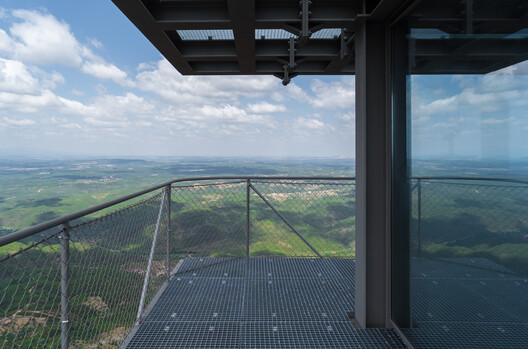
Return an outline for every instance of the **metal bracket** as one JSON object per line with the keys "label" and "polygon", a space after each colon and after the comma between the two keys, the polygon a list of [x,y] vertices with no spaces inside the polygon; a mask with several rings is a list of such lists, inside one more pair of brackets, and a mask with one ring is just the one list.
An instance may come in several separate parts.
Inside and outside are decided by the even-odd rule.
{"label": "metal bracket", "polygon": [[289,56],[289,63],[283,66],[284,71],[284,75],[282,80],[282,84],[285,86],[288,85],[291,80],[290,75],[290,74],[295,68],[296,64],[295,59],[296,45],[296,41],[294,37],[290,37],[289,40],[289,50],[288,48]]}
{"label": "metal bracket", "polygon": [[286,65],[283,67],[284,71],[284,75],[282,80],[282,84],[285,86],[288,85],[291,80],[289,76],[288,65]]}

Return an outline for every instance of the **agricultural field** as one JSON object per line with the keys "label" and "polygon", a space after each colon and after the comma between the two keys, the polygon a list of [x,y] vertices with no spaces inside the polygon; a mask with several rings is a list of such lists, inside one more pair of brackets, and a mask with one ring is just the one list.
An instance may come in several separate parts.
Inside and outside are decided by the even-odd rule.
{"label": "agricultural field", "polygon": [[185,158],[183,159],[162,159],[146,160],[124,159],[62,160],[0,160],[0,234],[11,231],[17,230],[101,203],[177,178],[216,176],[282,175],[287,176],[353,176],[353,159],[261,159],[257,160],[221,158]]}

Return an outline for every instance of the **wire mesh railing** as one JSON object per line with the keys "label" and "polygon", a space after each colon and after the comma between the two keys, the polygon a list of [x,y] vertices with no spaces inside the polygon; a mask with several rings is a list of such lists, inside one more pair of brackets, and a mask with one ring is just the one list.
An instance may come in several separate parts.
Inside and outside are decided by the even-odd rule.
{"label": "wire mesh railing", "polygon": [[[28,347],[45,348],[62,348],[119,347],[132,328],[139,323],[153,298],[169,279],[178,262],[187,257],[200,257],[213,263],[223,260],[272,256],[295,257],[355,258],[355,183],[353,178],[319,178],[219,177],[173,181],[21,231],[0,237],[0,341],[0,348]],[[528,184],[494,179],[471,180],[462,178],[414,178],[411,195],[411,240],[412,256],[447,259],[464,263],[478,257],[491,261],[486,267],[497,267],[524,275],[528,275]],[[94,219],[91,215],[144,196],[149,197]]]}
{"label": "wire mesh railing", "polygon": [[[71,226],[64,224],[57,231],[39,241],[33,236],[16,243],[24,247],[20,251],[2,256],[0,260],[0,348],[20,347],[35,347],[50,348],[60,347],[85,348],[104,343],[110,346],[119,344],[135,322],[154,233],[154,228],[163,195],[157,194],[148,199],[106,215]],[[166,260],[162,257],[151,274],[147,295],[147,303],[160,285],[160,273]],[[166,225],[166,220],[161,222]]]}
{"label": "wire mesh railing", "polygon": [[[141,322],[151,300],[166,284],[179,260],[189,256],[235,258],[269,256],[300,257],[354,257],[354,182],[352,178],[253,178],[224,177],[204,179],[191,179],[171,182],[1,237],[0,244],[4,253],[0,255],[0,348],[30,347],[41,348],[118,348],[134,326]],[[89,216],[142,196],[151,195],[147,198],[96,218]]]}
{"label": "wire mesh railing", "polygon": [[417,178],[413,180],[412,200],[411,243],[412,255],[417,257],[440,258],[461,263],[474,263],[477,258],[488,263],[479,263],[479,267],[506,270],[523,275],[528,275],[528,183],[495,179],[433,178]]}

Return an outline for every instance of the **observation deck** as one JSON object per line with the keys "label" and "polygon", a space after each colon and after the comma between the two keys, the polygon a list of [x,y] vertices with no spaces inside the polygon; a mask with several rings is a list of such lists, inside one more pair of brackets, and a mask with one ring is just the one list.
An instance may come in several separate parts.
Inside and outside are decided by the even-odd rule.
{"label": "observation deck", "polygon": [[[486,178],[444,178],[422,177],[412,179],[413,232],[411,262],[412,326],[402,329],[356,328],[354,318],[357,307],[357,288],[354,227],[355,215],[355,178],[289,177],[218,177],[176,180],[0,237],[0,347],[5,348],[82,348],[102,346],[109,348],[406,348],[401,334],[412,340],[415,348],[528,348],[526,296],[528,292],[525,265],[496,255],[460,248],[475,239],[482,243],[499,244],[522,257],[523,246],[515,230],[504,222],[504,216],[516,224],[525,220],[524,210],[528,184],[521,181]],[[439,218],[451,213],[452,202],[469,204],[463,209],[458,209],[464,220]],[[492,197],[495,206],[485,205]]]}

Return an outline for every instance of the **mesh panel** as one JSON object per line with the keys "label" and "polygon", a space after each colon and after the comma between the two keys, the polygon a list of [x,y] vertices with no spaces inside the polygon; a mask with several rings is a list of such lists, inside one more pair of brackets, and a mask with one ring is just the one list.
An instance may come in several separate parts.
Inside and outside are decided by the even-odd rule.
{"label": "mesh panel", "polygon": [[56,233],[44,239],[38,238],[26,239],[17,243],[17,246],[25,246],[23,250],[15,252],[13,256],[7,255],[0,259],[0,348],[37,347],[58,347],[60,343],[60,287],[61,277],[59,240]]}
{"label": "mesh panel", "polygon": [[[255,188],[274,206],[323,257],[353,257],[355,253],[355,186],[349,182],[333,182],[259,181],[254,183]],[[251,242],[250,250],[251,256],[277,255],[290,256],[316,256],[315,252],[272,211],[254,192],[251,198],[252,209]]]}
{"label": "mesh panel", "polygon": [[214,183],[206,185],[201,184],[181,186],[175,186],[172,193],[171,246],[171,256],[178,259],[187,256],[222,257],[222,256],[237,257],[245,256],[245,235],[246,189],[245,184],[238,182],[234,183]]}
{"label": "mesh panel", "polygon": [[496,184],[476,181],[467,182],[459,181],[420,180],[420,188],[413,189],[412,232],[413,255],[425,257],[450,258],[460,263],[471,263],[472,258],[463,259],[459,257],[482,257],[494,263],[479,266],[485,268],[502,267],[523,275],[528,275],[528,244],[526,238],[528,234],[528,186]]}
{"label": "mesh panel", "polygon": [[[146,300],[147,304],[167,277],[166,269],[166,245],[167,211],[160,213],[161,194],[115,212],[69,228],[69,259],[65,261],[69,268],[69,331],[70,347],[96,347],[104,344],[106,348],[117,347],[123,340],[135,322],[158,215],[163,218],[160,222],[160,230]],[[64,235],[60,233],[54,233],[39,243],[32,245],[13,256],[7,255],[0,263],[0,288],[2,292],[0,314],[0,342],[2,348],[27,347],[59,347],[61,342],[61,241]]]}

